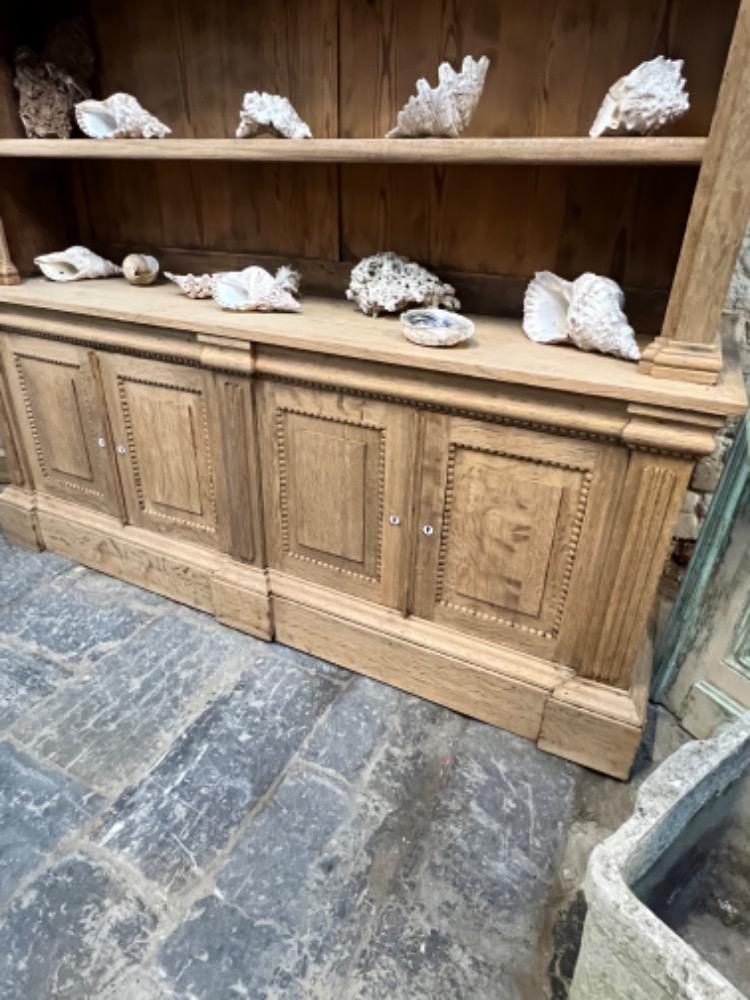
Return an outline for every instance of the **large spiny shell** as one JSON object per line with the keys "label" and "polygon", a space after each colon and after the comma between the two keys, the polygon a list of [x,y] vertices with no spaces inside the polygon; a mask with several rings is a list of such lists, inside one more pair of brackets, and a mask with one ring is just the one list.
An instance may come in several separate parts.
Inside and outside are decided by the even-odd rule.
{"label": "large spiny shell", "polygon": [[138,138],[163,138],[171,133],[171,129],[144,109],[134,96],[124,93],[115,93],[103,101],[89,100],[78,103],[75,107],[76,120],[80,129],[88,136],[95,139]]}
{"label": "large spiny shell", "polygon": [[605,135],[649,135],[685,114],[689,108],[689,96],[685,90],[686,81],[682,74],[683,60],[672,60],[659,56],[649,61],[644,62],[614,84],[606,95],[589,133],[593,137]]}
{"label": "large spiny shell", "polygon": [[368,315],[376,316],[382,312],[398,312],[410,306],[439,306],[451,310],[460,309],[460,302],[455,296],[455,288],[445,283],[419,264],[389,250],[363,259],[352,270],[346,296],[357,304],[361,311]]}
{"label": "large spiny shell", "polygon": [[281,137],[293,139],[311,138],[312,134],[308,125],[302,120],[286,97],[256,91],[245,94],[240,112],[240,119],[236,134],[237,138],[250,138],[260,136]]}
{"label": "large spiny shell", "polygon": [[214,275],[207,273],[196,275],[191,273],[185,274],[176,274],[171,272],[165,271],[164,276],[168,279],[176,284],[181,291],[189,298],[196,299],[213,298],[213,283]]}
{"label": "large spiny shell", "polygon": [[257,311],[268,312],[272,311],[293,312],[299,311],[300,305],[293,295],[299,287],[299,274],[288,267],[280,267],[275,277],[261,267],[251,266],[239,272],[229,272],[213,277],[213,296],[222,308],[234,311]]}
{"label": "large spiny shell", "polygon": [[634,334],[623,311],[624,295],[618,284],[611,279],[586,272],[571,283],[549,272],[538,272],[530,283],[525,293],[523,329],[529,338],[539,343],[559,343],[570,342],[584,350],[592,350],[614,355],[630,360],[639,360],[640,352]]}
{"label": "large spiny shell", "polygon": [[33,261],[47,279],[54,281],[64,282],[87,279],[112,277],[121,273],[121,268],[85,247],[77,245],[69,247],[65,250],[36,257]]}
{"label": "large spiny shell", "polygon": [[426,79],[420,78],[416,84],[416,92],[398,114],[396,126],[387,133],[386,138],[418,137],[423,136],[446,137],[458,137],[468,125],[481,96],[490,60],[485,55],[476,61],[470,56],[466,56],[463,61],[461,71],[457,73],[446,61],[440,65],[438,71],[439,82],[435,88],[431,87]]}

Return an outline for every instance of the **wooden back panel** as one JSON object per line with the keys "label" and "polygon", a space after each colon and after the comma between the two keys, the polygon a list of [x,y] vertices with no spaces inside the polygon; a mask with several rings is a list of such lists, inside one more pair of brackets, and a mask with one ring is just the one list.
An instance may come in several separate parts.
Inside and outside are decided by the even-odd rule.
{"label": "wooden back panel", "polygon": [[[98,54],[98,93],[127,90],[172,127],[175,138],[233,135],[243,92],[254,88],[287,95],[317,136],[382,137],[422,74],[434,83],[439,61],[486,53],[492,61],[484,93],[468,136],[584,135],[606,90],[619,75],[658,53],[685,59],[692,109],[671,131],[676,134],[707,134],[739,0],[715,0],[708,11],[700,0],[527,0],[459,0],[443,6],[428,0],[291,0],[268,2],[130,0],[123,30],[123,8],[106,0],[78,0],[67,7],[86,11]],[[53,165],[58,177],[76,179],[59,197],[69,237],[116,256],[134,249],[154,251],[167,266],[180,266],[179,252],[190,254],[191,265],[207,269],[292,259],[303,271],[304,290],[340,294],[352,263],[368,254],[389,248],[420,260],[457,284],[465,310],[520,314],[523,288],[535,269],[551,268],[570,278],[587,269],[612,276],[627,288],[630,315],[641,334],[660,329],[693,193],[696,169],[671,165],[657,168],[354,166],[201,163],[89,162],[76,166]],[[65,229],[60,221],[22,237],[11,217],[7,227],[19,269],[28,272],[32,255]],[[14,15],[12,38],[40,42],[40,19],[53,23],[62,7],[47,3]]]}

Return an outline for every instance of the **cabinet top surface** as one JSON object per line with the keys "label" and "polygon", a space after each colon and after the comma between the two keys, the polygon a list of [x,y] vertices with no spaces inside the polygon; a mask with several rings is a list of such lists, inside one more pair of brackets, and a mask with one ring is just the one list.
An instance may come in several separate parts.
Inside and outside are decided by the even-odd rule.
{"label": "cabinet top surface", "polygon": [[[471,342],[448,349],[422,348],[405,340],[397,317],[367,318],[348,301],[302,296],[300,313],[234,313],[221,310],[213,300],[191,300],[169,282],[135,288],[119,277],[61,284],[34,277],[17,286],[0,287],[0,304],[103,319],[159,329],[217,336],[246,343],[255,343],[494,381],[714,414],[740,415],[747,405],[740,369],[730,351],[725,351],[725,367],[716,386],[708,386],[657,378],[638,372],[637,364],[560,345],[539,345],[525,338],[518,319],[472,316],[477,329]],[[12,328],[11,310],[0,305],[0,325],[5,317]],[[144,329],[144,350],[149,350],[148,331]]]}

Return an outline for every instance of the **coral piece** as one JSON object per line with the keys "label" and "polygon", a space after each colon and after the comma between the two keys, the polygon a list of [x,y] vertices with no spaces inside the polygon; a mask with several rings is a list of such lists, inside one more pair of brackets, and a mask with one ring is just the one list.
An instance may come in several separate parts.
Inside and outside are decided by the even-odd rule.
{"label": "coral piece", "polygon": [[155,257],[143,254],[130,254],[123,259],[122,268],[123,275],[130,284],[142,286],[152,284],[157,278],[159,271],[159,263]]}
{"label": "coral piece", "polygon": [[490,60],[485,55],[476,61],[470,56],[466,56],[463,61],[461,71],[457,73],[446,61],[440,65],[438,71],[439,83],[433,89],[424,77],[418,80],[416,86],[417,92],[398,114],[396,126],[386,134],[386,138],[419,137],[458,137],[468,125],[481,96]]}
{"label": "coral piece", "polygon": [[93,74],[94,64],[93,50],[84,21],[80,18],[72,18],[57,25],[50,34],[43,54],[39,55],[24,46],[16,50],[14,85],[19,94],[19,113],[27,138],[68,138],[72,132],[74,103],[90,96],[89,84]]}
{"label": "coral piece", "polygon": [[311,129],[299,116],[287,98],[282,96],[255,91],[245,93],[240,112],[240,119],[236,134],[236,138],[250,138],[260,136],[280,137],[294,139],[312,138]]}
{"label": "coral piece", "polygon": [[144,109],[134,96],[124,93],[115,93],[103,101],[89,100],[78,103],[75,107],[76,119],[79,127],[84,134],[95,139],[140,138],[162,138],[171,133],[171,129]]}
{"label": "coral piece", "polygon": [[214,275],[207,273],[197,275],[189,273],[182,275],[166,271],[164,273],[166,278],[173,282],[178,286],[182,293],[193,299],[213,298],[213,281]]}
{"label": "coral piece", "polygon": [[593,137],[605,135],[649,135],[685,114],[689,108],[689,96],[685,90],[686,81],[682,74],[683,60],[672,60],[659,56],[649,61],[644,62],[614,84],[606,95],[589,133]]}
{"label": "coral piece", "polygon": [[2,220],[0,217],[0,286],[16,285],[21,283],[21,279],[18,271],[11,258]]}
{"label": "coral piece", "polygon": [[639,360],[640,352],[632,329],[623,310],[624,294],[618,284],[610,279],[587,272],[571,283],[549,272],[538,272],[525,292],[523,329],[529,338],[539,343],[557,343],[570,342],[581,349],[615,355],[630,360]]}
{"label": "coral piece", "polygon": [[451,310],[460,309],[460,302],[455,296],[455,289],[450,285],[441,281],[421,265],[391,251],[387,251],[362,259],[352,270],[346,297],[355,302],[363,313],[374,316],[382,312],[398,312],[410,306],[439,306]]}
{"label": "coral piece", "polygon": [[421,309],[411,309],[401,314],[402,332],[408,340],[421,346],[438,347],[449,347],[467,340],[473,336],[474,324],[468,319],[456,313],[433,307]]}
{"label": "coral piece", "polygon": [[255,266],[251,266],[239,272],[229,272],[213,277],[213,296],[222,308],[233,311],[273,311],[294,312],[299,311],[300,306],[293,294],[298,291],[300,279],[299,273],[288,267],[280,267],[274,277],[265,269]]}
{"label": "coral piece", "polygon": [[65,250],[36,257],[33,261],[47,279],[54,281],[63,282],[88,279],[112,277],[121,274],[121,268],[85,247],[81,246],[71,246]]}

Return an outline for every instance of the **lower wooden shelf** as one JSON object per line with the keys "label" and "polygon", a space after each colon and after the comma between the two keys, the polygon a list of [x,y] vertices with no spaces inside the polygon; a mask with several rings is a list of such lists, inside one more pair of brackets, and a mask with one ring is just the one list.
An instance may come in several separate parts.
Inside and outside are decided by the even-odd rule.
{"label": "lower wooden shelf", "polygon": [[636,691],[616,691],[605,685],[578,680],[570,668],[448,630],[276,572],[239,564],[225,555],[193,544],[165,538],[56,498],[30,494],[11,485],[0,496],[0,526],[7,537],[23,546],[48,549],[92,568],[212,614],[223,623],[263,639],[274,639],[538,742],[540,748],[621,778],[627,778],[640,741],[645,704]]}

